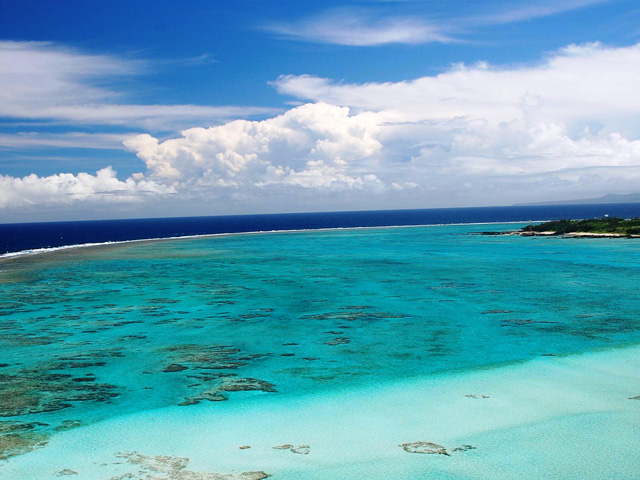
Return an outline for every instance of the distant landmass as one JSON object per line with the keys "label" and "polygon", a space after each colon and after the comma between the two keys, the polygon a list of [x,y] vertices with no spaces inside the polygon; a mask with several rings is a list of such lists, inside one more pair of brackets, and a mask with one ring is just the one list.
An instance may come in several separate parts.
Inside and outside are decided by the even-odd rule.
{"label": "distant landmass", "polygon": [[588,238],[600,238],[604,237],[627,238],[640,238],[640,218],[627,219],[606,216],[606,217],[578,220],[555,220],[538,224],[531,224],[524,227],[517,231],[495,231],[481,232],[480,235],[516,235],[525,237],[532,236],[554,236]]}
{"label": "distant landmass", "polygon": [[629,203],[640,202],[640,193],[634,193],[630,194],[607,194],[601,197],[584,199],[578,199],[559,201],[549,201],[533,203],[526,203],[516,204],[513,206],[526,206],[549,205],[564,205],[587,204]]}

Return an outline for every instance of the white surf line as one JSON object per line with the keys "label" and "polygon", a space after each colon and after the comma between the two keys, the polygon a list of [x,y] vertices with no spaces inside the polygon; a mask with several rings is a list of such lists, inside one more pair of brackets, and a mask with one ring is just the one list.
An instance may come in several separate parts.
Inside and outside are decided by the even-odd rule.
{"label": "white surf line", "polygon": [[329,227],[297,229],[261,230],[241,232],[228,232],[201,234],[183,235],[164,237],[155,237],[125,240],[78,244],[22,250],[15,252],[10,252],[0,255],[0,261],[7,259],[53,252],[72,249],[124,244],[140,242],[151,242],[173,240],[206,238],[228,236],[251,235],[258,235],[276,233],[297,233],[330,231],[384,229],[437,227],[452,226],[493,225],[508,224],[519,224],[542,223],[549,220],[537,220],[533,221],[510,221],[488,222],[447,223],[433,224],[397,225],[366,226],[348,227]]}

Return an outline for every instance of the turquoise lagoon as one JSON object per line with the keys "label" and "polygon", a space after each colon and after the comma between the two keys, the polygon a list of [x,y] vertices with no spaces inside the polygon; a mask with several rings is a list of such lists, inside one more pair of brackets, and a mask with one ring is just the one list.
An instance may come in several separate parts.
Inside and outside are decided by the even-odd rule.
{"label": "turquoise lagoon", "polygon": [[640,478],[640,360],[640,243],[633,239],[575,239],[473,235],[483,230],[514,229],[516,224],[331,230],[216,236],[87,247],[7,259],[0,263],[0,478],[21,480],[50,478],[224,480],[273,479],[569,479]]}

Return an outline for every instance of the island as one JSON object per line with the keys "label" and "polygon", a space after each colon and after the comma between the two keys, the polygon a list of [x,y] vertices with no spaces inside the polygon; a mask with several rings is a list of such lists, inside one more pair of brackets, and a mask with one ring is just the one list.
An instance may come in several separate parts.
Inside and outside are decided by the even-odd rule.
{"label": "island", "polygon": [[577,220],[571,220],[567,219],[551,221],[538,224],[530,224],[517,231],[501,231],[481,232],[482,235],[507,235],[530,236],[557,236],[587,238],[602,238],[606,237],[617,238],[640,238],[640,218],[625,219],[617,217],[604,217],[600,218]]}

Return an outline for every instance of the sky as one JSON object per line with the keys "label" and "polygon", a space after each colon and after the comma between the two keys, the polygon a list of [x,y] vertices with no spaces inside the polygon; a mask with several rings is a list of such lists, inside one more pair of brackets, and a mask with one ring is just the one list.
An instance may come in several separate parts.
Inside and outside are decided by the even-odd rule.
{"label": "sky", "polygon": [[640,192],[640,6],[636,0],[371,0],[302,2],[298,0],[86,1],[0,0],[0,222],[32,221],[506,205]]}

